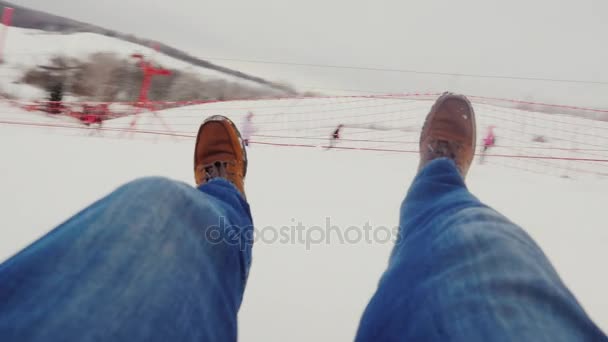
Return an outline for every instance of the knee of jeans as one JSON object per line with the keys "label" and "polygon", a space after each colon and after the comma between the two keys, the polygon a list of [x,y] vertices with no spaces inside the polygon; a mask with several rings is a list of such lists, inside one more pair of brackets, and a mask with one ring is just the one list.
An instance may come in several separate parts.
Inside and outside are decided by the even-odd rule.
{"label": "knee of jeans", "polygon": [[210,216],[218,211],[209,198],[193,187],[181,182],[172,180],[164,177],[146,177],[131,181],[120,187],[113,193],[109,197],[111,207],[118,210],[128,216],[139,216],[154,217],[157,222],[162,222],[176,215],[179,217],[190,215],[192,213]]}
{"label": "knee of jeans", "polygon": [[165,177],[157,176],[150,176],[148,177],[144,177],[133,180],[121,186],[118,190],[120,191],[133,192],[131,191],[142,192],[142,191],[149,192],[165,192],[169,190],[180,188],[182,187],[182,184],[178,182]]}
{"label": "knee of jeans", "polygon": [[456,234],[458,241],[477,248],[488,248],[497,253],[508,251],[531,252],[536,253],[538,248],[530,236],[521,228],[502,215],[490,208],[483,207],[465,209],[461,211],[454,217],[454,222],[446,221],[446,227],[450,228],[448,235]]}
{"label": "knee of jeans", "polygon": [[117,190],[108,208],[114,220],[124,220],[126,224],[113,225],[117,234],[121,234],[125,240],[138,241],[144,240],[150,241],[156,237],[162,237],[163,244],[176,246],[168,250],[177,250],[195,242],[206,254],[217,260],[223,260],[228,256],[232,256],[239,250],[246,252],[250,251],[252,238],[252,227],[242,227],[231,221],[229,215],[220,203],[210,196],[186,184],[161,177],[146,177],[129,182]]}
{"label": "knee of jeans", "polygon": [[[124,219],[140,220],[138,222],[146,222],[145,226],[151,229],[162,231],[166,230],[169,235],[180,235],[184,233],[179,227],[189,227],[200,231],[202,225],[218,225],[223,223],[221,211],[209,197],[189,185],[163,177],[144,177],[127,183],[116,190],[110,197],[109,210],[115,213],[114,219],[120,217]],[[183,220],[189,220],[191,224],[184,224]],[[179,223],[181,224],[167,224],[171,222]],[[139,225],[131,225],[135,228]]]}

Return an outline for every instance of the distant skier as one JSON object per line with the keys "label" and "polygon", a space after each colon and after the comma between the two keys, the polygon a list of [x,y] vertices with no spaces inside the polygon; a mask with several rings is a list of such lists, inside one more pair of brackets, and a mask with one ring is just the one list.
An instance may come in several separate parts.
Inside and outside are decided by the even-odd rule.
{"label": "distant skier", "polygon": [[483,139],[483,149],[480,158],[480,164],[483,163],[485,156],[486,151],[491,147],[495,145],[496,138],[493,130],[496,126],[488,126],[488,130],[485,137]]}
{"label": "distant skier", "polygon": [[245,146],[249,146],[249,143],[252,136],[255,132],[256,131],[254,126],[253,125],[253,120],[254,116],[253,112],[248,112],[245,122],[243,123],[242,132],[243,141],[245,145]]}
{"label": "distant skier", "polygon": [[496,126],[489,126],[488,129],[487,133],[484,139],[483,140],[483,150],[484,152],[491,147],[495,145],[495,142],[496,138],[493,130]]}
{"label": "distant skier", "polygon": [[341,137],[341,131],[344,126],[343,124],[339,124],[333,132],[330,138],[329,145],[327,149],[331,149],[331,148],[335,147],[335,146],[337,142]]}

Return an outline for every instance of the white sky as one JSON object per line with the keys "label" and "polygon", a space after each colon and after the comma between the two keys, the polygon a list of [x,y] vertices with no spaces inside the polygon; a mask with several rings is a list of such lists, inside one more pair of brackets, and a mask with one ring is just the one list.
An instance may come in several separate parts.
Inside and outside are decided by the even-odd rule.
{"label": "white sky", "polygon": [[[608,45],[606,41],[608,2],[601,0],[541,0],[531,1],[463,0],[459,1],[423,0],[415,1],[393,0],[358,1],[346,0],[306,1],[272,0],[241,1],[221,0],[192,0],[172,1],[150,0],[19,0],[19,4],[167,43],[204,58],[270,79],[288,81],[299,88],[356,89],[385,92],[454,90],[471,94],[521,98],[531,100],[604,107],[608,106]],[[325,69],[216,60],[209,57],[372,67],[471,74],[479,74],[598,81],[607,83],[602,85],[472,78],[354,70]]]}

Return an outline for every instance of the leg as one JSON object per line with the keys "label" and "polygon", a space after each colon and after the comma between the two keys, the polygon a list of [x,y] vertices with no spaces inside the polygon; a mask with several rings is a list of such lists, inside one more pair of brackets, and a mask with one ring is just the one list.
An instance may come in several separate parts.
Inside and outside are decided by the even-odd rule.
{"label": "leg", "polygon": [[483,164],[485,157],[486,152],[488,148],[487,145],[484,145],[482,150],[480,154],[479,163],[482,164]]}
{"label": "leg", "polygon": [[422,169],[413,183],[401,210],[400,237],[392,253],[388,268],[362,319],[357,341],[445,341],[449,340],[470,341],[596,341],[607,339],[589,318],[563,283],[541,250],[525,232],[501,215],[483,204],[468,192],[463,180],[452,160],[441,158],[431,162]]}
{"label": "leg", "polygon": [[127,184],[75,216],[0,266],[0,341],[235,341],[237,333],[237,314],[242,298],[251,259],[251,242],[246,240],[252,234],[252,223],[248,205],[234,186],[224,179],[216,179],[196,189],[184,184],[160,178],[147,178]]}

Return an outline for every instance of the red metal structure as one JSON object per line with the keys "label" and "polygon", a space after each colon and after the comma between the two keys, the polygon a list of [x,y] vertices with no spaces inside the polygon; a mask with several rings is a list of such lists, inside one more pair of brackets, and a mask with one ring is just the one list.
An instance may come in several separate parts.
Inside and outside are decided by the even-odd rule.
{"label": "red metal structure", "polygon": [[144,74],[143,79],[139,97],[138,100],[138,104],[142,106],[146,107],[149,100],[148,95],[152,80],[152,76],[167,76],[171,75],[171,71],[166,69],[154,67],[151,62],[146,61],[143,55],[139,54],[133,54],[132,57],[139,60],[139,66]]}
{"label": "red metal structure", "polygon": [[4,26],[1,33],[0,34],[0,63],[4,63],[4,44],[5,46],[6,37],[8,29],[12,22],[13,12],[14,14],[14,9],[9,7],[5,7],[3,13],[2,18],[2,22]]}
{"label": "red metal structure", "polygon": [[[150,104],[148,95],[151,85],[152,77],[157,76],[167,76],[172,74],[170,70],[154,67],[151,62],[146,61],[142,54],[133,54],[132,57],[139,60],[139,66],[143,72],[143,79],[139,97],[136,106],[148,109],[153,112],[154,116],[159,119],[167,131],[171,131],[171,130],[161,117],[154,112],[155,109],[153,104]],[[132,131],[135,129],[139,115],[136,112],[130,125]]]}

